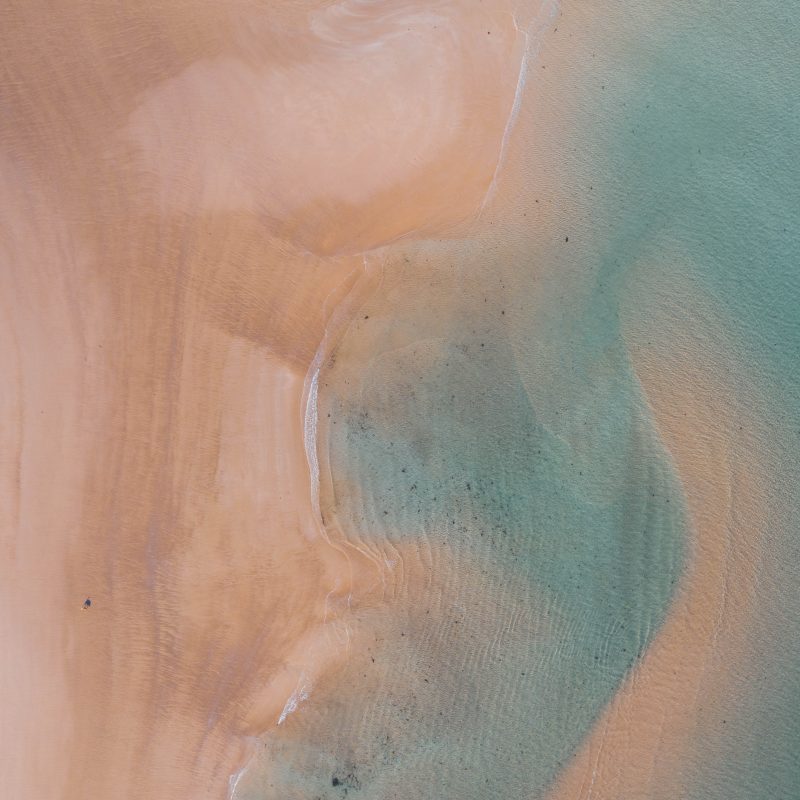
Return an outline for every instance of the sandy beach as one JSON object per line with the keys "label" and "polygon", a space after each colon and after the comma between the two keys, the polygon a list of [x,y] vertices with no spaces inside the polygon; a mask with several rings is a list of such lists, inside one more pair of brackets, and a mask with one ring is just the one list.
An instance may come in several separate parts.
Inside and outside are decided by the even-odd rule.
{"label": "sandy beach", "polygon": [[796,539],[796,281],[784,139],[791,133],[771,15],[701,9],[634,3],[376,0],[109,4],[30,1],[0,11],[0,415],[0,796],[25,800],[307,800],[313,798],[508,800],[749,800],[756,788],[789,798],[794,680]]}
{"label": "sandy beach", "polygon": [[345,3],[339,5],[283,3],[260,11],[246,3],[98,8],[92,4],[14,5],[4,13],[3,229],[4,413],[3,704],[3,796],[23,798],[223,798],[256,737],[292,710],[303,680],[340,656],[346,635],[339,628],[343,598],[374,590],[374,569],[327,537],[314,510],[304,439],[306,377],[333,311],[366,275],[363,253],[404,235],[441,232],[474,214],[490,190],[513,105],[525,43],[508,8],[464,11],[454,4]]}

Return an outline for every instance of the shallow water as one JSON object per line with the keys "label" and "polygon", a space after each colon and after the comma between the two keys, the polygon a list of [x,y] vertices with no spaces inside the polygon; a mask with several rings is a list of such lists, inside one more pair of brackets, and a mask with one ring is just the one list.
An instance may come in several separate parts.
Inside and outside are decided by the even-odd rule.
{"label": "shallow water", "polygon": [[[321,506],[328,528],[373,556],[392,595],[375,609],[354,612],[353,658],[333,686],[334,700],[319,685],[288,735],[303,743],[297,758],[284,744],[277,757],[283,781],[274,783],[279,795],[301,785],[298,797],[324,790],[341,764],[349,763],[366,793],[379,797],[403,787],[412,795],[483,797],[489,791],[508,798],[542,794],[659,628],[680,573],[685,521],[680,487],[624,353],[615,321],[600,318],[581,346],[547,355],[568,365],[564,376],[539,378],[540,360],[526,356],[528,340],[559,342],[570,336],[579,323],[569,310],[538,328],[524,296],[505,297],[491,252],[462,266],[480,273],[476,297],[464,296],[464,272],[450,268],[443,276],[399,264],[370,303],[366,303],[320,376],[320,414],[327,422],[330,481]],[[369,660],[357,655],[374,634]],[[436,314],[419,297],[436,296]],[[427,263],[421,248],[408,261]],[[391,739],[392,758],[377,743]],[[519,323],[525,338],[514,338]]]}

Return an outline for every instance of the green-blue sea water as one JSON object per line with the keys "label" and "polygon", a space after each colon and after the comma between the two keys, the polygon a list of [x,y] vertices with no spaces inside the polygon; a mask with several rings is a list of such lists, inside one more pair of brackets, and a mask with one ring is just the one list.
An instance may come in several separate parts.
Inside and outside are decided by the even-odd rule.
{"label": "green-blue sea water", "polygon": [[[387,564],[385,601],[353,611],[354,647],[345,670],[316,688],[291,727],[265,738],[266,782],[251,781],[242,798],[406,798],[410,800],[519,800],[543,797],[660,629],[686,569],[689,526],[685,492],[635,371],[630,350],[704,331],[703,300],[688,314],[683,304],[685,286],[694,286],[722,326],[726,356],[719,364],[737,406],[755,421],[766,452],[771,507],[757,554],[757,617],[748,636],[753,656],[744,665],[717,665],[731,687],[724,737],[693,743],[682,769],[690,800],[800,799],[800,506],[800,137],[800,16],[790,3],[673,3],[648,11],[648,3],[610,2],[573,56],[592,63],[545,96],[551,104],[563,99],[570,132],[537,138],[537,109],[523,100],[518,123],[523,146],[504,166],[532,179],[549,159],[560,176],[556,192],[530,185],[513,228],[476,223],[474,237],[409,245],[386,258],[382,285],[358,310],[320,373],[322,505],[328,525]],[[529,63],[529,83],[542,79],[539,60]]]}

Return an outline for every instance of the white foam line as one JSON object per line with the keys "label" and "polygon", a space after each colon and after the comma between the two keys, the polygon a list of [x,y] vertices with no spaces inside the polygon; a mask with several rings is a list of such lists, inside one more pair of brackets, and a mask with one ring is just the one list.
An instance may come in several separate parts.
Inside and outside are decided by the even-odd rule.
{"label": "white foam line", "polygon": [[296,710],[300,703],[308,699],[311,688],[311,682],[306,678],[305,674],[301,674],[297,687],[287,700],[277,724],[281,725],[290,714]]}
{"label": "white foam line", "polygon": [[304,384],[304,423],[303,427],[304,447],[310,475],[312,509],[319,529],[323,537],[327,537],[321,514],[319,493],[320,471],[318,455],[318,399],[319,377],[322,365],[328,353],[333,333],[339,331],[344,320],[349,318],[361,284],[368,271],[367,256],[362,254],[363,271],[345,298],[338,305],[326,326],[323,338],[315,354],[306,376]]}
{"label": "white foam line", "polygon": [[315,518],[320,518],[319,493],[319,465],[317,453],[317,435],[318,413],[317,400],[320,363],[312,363],[312,370],[307,378],[307,395],[304,419],[304,446],[310,474],[312,505]]}
{"label": "white foam line", "polygon": [[247,766],[245,765],[229,777],[229,785],[228,800],[233,800],[237,786],[243,775],[246,772]]}
{"label": "white foam line", "polygon": [[528,32],[520,28],[516,18],[512,14],[512,20],[518,33],[522,35],[524,44],[513,104],[506,123],[500,145],[496,167],[491,182],[485,193],[478,212],[480,216],[494,193],[500,172],[505,163],[509,139],[520,110],[524,90],[527,80],[529,62],[538,55],[543,36],[547,28],[558,12],[560,6],[558,0],[544,0],[529,29],[534,28],[533,36]]}

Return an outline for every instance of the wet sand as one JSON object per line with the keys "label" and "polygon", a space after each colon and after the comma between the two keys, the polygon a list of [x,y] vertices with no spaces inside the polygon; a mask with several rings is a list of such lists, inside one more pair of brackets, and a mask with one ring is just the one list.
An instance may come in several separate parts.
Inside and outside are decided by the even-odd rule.
{"label": "wet sand", "polygon": [[[3,771],[9,796],[221,797],[243,753],[243,736],[272,725],[288,695],[285,676],[295,668],[297,644],[322,624],[326,595],[343,582],[341,558],[322,540],[312,506],[303,439],[302,402],[305,370],[326,320],[326,304],[350,286],[360,263],[326,264],[325,284],[312,263],[303,279],[294,279],[300,311],[282,305],[283,319],[256,300],[250,336],[240,332],[250,322],[222,291],[209,290],[218,261],[234,250],[254,296],[267,296],[274,270],[262,284],[247,258],[261,262],[269,248],[247,222],[227,220],[218,235],[236,237],[236,245],[202,244],[213,223],[207,222],[177,275],[170,275],[155,242],[186,226],[139,218],[99,232],[126,255],[97,274],[91,244],[77,247],[61,227],[63,218],[40,202],[9,223],[13,270],[4,273],[11,326],[3,362],[19,376],[9,397],[7,484],[14,511],[4,542],[4,603],[12,661],[3,689],[13,714],[6,716],[4,752],[16,754],[14,771]],[[266,345],[279,329],[299,331],[272,349]],[[25,196],[31,186],[16,179],[14,197]],[[139,246],[150,237],[152,253]],[[238,275],[224,274],[228,288]],[[298,255],[292,266],[308,263]]]}
{"label": "wet sand", "polygon": [[4,14],[2,88],[7,109],[2,128],[3,199],[4,407],[4,630],[3,733],[0,747],[14,767],[2,769],[3,794],[10,797],[221,798],[259,735],[286,718],[302,700],[304,682],[347,653],[346,609],[352,596],[379,592],[373,563],[327,537],[315,507],[306,448],[307,375],[332,314],[349,293],[369,289],[362,252],[409,234],[442,232],[476,213],[491,188],[512,111],[526,41],[508,7],[466,11],[451,3],[349,3],[335,5],[286,3],[262,11],[247,3],[99,8],[88,4],[15,5]]}

